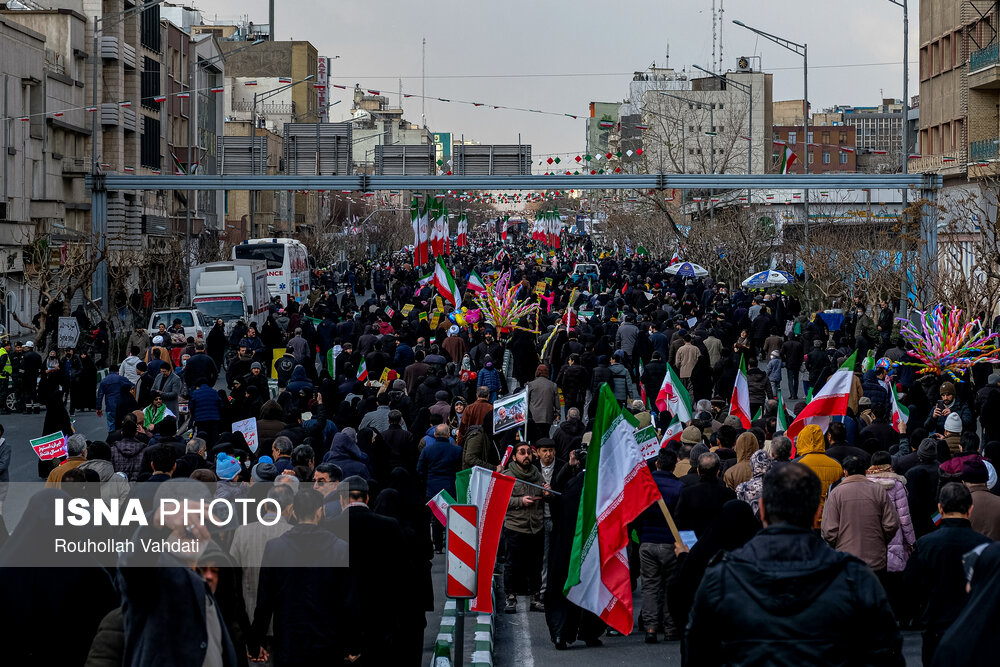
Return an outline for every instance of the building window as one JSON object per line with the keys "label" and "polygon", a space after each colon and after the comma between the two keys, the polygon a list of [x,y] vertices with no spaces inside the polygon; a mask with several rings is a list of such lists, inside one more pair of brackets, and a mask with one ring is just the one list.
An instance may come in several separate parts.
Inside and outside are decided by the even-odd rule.
{"label": "building window", "polygon": [[152,169],[161,169],[160,140],[160,119],[143,116],[143,132],[141,142],[141,154],[140,158],[142,166]]}
{"label": "building window", "polygon": [[143,107],[159,111],[161,104],[153,99],[160,94],[160,63],[152,58],[144,57],[143,62],[143,70],[141,74],[141,103]]}
{"label": "building window", "polygon": [[808,157],[808,161],[809,165],[814,163],[814,153],[810,151],[810,152],[807,153]]}
{"label": "building window", "polygon": [[822,163],[825,164],[830,164],[831,160],[831,156],[829,151],[823,151],[822,156]]}
{"label": "building window", "polygon": [[848,164],[848,154],[849,153],[841,151],[839,155],[839,160],[840,164]]}
{"label": "building window", "polygon": [[781,139],[780,134],[777,132],[775,132],[773,136],[773,140],[778,141]]}
{"label": "building window", "polygon": [[160,9],[158,5],[154,5],[145,10],[140,13],[140,41],[141,45],[157,53],[161,53],[160,16]]}
{"label": "building window", "polygon": [[830,137],[829,132],[823,132],[822,135],[822,142],[825,143],[829,143]]}
{"label": "building window", "polygon": [[808,132],[807,135],[807,142],[811,144],[812,143],[814,143],[814,133],[812,132]]}
{"label": "building window", "polygon": [[789,132],[788,135],[788,142],[789,144],[793,144],[797,143],[797,132]]}

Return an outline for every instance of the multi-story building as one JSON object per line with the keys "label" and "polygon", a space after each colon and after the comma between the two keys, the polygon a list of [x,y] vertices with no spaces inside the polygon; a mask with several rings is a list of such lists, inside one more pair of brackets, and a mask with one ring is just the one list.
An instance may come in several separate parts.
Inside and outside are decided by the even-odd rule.
{"label": "multi-story building", "polygon": [[796,160],[791,163],[789,173],[804,173],[804,161],[808,159],[809,173],[855,172],[857,168],[856,129],[850,126],[809,125],[808,130],[808,137],[802,138],[802,125],[783,126],[773,125],[773,131],[771,163],[768,172],[778,171],[783,150],[787,145],[796,155]]}
{"label": "multi-story building", "polygon": [[[47,10],[8,10],[0,12],[0,80],[3,86],[2,168],[0,174],[0,264],[0,323],[13,333],[21,330],[14,317],[27,322],[37,310],[39,280],[25,280],[24,261],[26,254],[35,265],[34,274],[59,272],[65,248],[90,244],[90,199],[83,180],[90,169],[90,115],[84,107],[89,104],[87,77],[85,33],[86,18],[68,9]],[[44,238],[45,244],[32,243]]]}
{"label": "multi-story building", "polygon": [[[772,74],[751,71],[732,71],[725,74],[726,82],[709,76],[690,80],[691,89],[682,91],[649,91],[644,94],[641,120],[631,126],[640,128],[644,136],[644,157],[649,171],[683,173],[762,173],[768,171],[771,159],[772,93]],[[622,141],[620,150],[626,154],[629,149],[625,135],[626,121],[622,115]]]}
{"label": "multi-story building", "polygon": [[587,140],[587,154],[593,155],[609,153],[609,141],[612,133],[618,134],[618,122],[622,102],[590,102],[589,108],[590,114],[586,122]]}
{"label": "multi-story building", "polygon": [[[354,167],[357,173],[374,173],[376,147],[395,145],[429,145],[435,143],[434,136],[428,129],[412,123],[403,118],[404,109],[396,107],[390,107],[386,96],[363,90],[356,84],[353,95],[352,116],[352,152]],[[463,141],[458,137],[451,136],[452,142],[456,145]],[[447,167],[442,159],[442,171],[447,171]]]}

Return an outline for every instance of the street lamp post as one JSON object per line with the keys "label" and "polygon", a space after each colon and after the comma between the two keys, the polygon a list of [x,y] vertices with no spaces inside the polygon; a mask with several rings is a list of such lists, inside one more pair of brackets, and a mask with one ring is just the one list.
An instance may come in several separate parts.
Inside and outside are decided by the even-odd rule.
{"label": "street lamp post", "polygon": [[[803,140],[805,144],[805,154],[803,162],[803,173],[809,175],[809,153],[808,126],[809,121],[808,84],[808,76],[807,43],[800,44],[749,26],[738,20],[734,20],[733,23],[763,37],[792,52],[803,58]],[[804,201],[805,222],[804,227],[804,245],[808,252],[809,246],[809,227],[810,223],[809,204],[809,198],[810,190],[806,187]],[[803,271],[804,282],[808,285],[808,268],[804,266]]]}
{"label": "street lamp post", "polygon": [[[908,0],[888,0],[903,9],[903,75],[902,124],[901,169],[904,174],[908,174],[909,146],[908,93]],[[901,275],[900,310],[902,310],[907,297],[908,287],[907,273],[905,269]],[[901,258],[903,266],[909,266],[906,262],[906,233],[900,235],[901,241]],[[901,201],[902,209],[905,210],[907,206],[907,189],[903,187]],[[902,214],[899,219],[904,220]]]}
{"label": "street lamp post", "polygon": [[[251,175],[256,175],[257,158],[255,160],[254,151],[257,137],[256,132],[257,126],[256,109],[258,100],[263,101],[279,93],[305,82],[313,79],[315,75],[310,74],[300,80],[279,87],[271,90],[265,93],[254,93],[251,117],[250,155],[251,159]],[[249,201],[251,230],[255,230],[256,201],[257,191],[250,191]],[[263,151],[258,151],[261,161]],[[261,167],[263,173],[263,164]]]}

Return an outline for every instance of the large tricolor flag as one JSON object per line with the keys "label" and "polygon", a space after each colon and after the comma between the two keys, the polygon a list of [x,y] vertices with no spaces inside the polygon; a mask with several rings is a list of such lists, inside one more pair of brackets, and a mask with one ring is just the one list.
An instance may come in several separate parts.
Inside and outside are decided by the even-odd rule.
{"label": "large tricolor flag", "polygon": [[421,212],[419,202],[414,196],[411,205],[411,223],[414,233],[414,239],[413,262],[414,266],[420,266],[428,262],[427,231],[427,223],[426,218]]}
{"label": "large tricolor flag", "polygon": [[740,368],[734,386],[731,399],[730,415],[734,415],[738,417],[745,429],[751,428],[751,421],[747,373],[745,357],[741,355]]}
{"label": "large tricolor flag", "polygon": [[470,610],[487,614],[493,612],[492,591],[492,583],[498,545],[515,479],[477,466],[457,473],[456,478],[456,498],[460,504],[469,504],[478,506],[478,596],[470,601]]}
{"label": "large tricolor flag", "polygon": [[434,280],[435,286],[441,296],[450,302],[457,308],[461,301],[461,297],[455,279],[451,272],[445,265],[442,257],[438,257],[435,267],[434,274]]}
{"label": "large tricolor flag", "polygon": [[641,455],[634,431],[637,424],[630,414],[624,413],[607,384],[602,384],[599,393],[593,437],[588,450],[588,458],[569,567],[564,593],[571,602],[600,616],[607,625],[626,635],[633,629],[632,594],[627,552],[628,536],[627,525],[661,496],[648,468]]}
{"label": "large tricolor flag", "polygon": [[806,425],[817,424],[825,432],[833,416],[845,415],[853,379],[853,375],[856,359],[856,350],[836,372],[831,375],[822,388],[796,417],[785,434],[793,440]]}
{"label": "large tricolor flag", "polygon": [[467,235],[468,231],[468,220],[466,215],[462,214],[459,219],[457,229],[456,246],[461,247],[466,247],[468,244],[468,239]]}
{"label": "large tricolor flag", "polygon": [[676,374],[670,364],[667,364],[667,371],[657,395],[655,403],[658,410],[663,411],[668,410],[683,423],[687,423],[693,419],[693,411],[690,396],[680,379]]}
{"label": "large tricolor flag", "polygon": [[468,279],[467,289],[477,293],[482,293],[487,291],[485,283],[482,277],[474,270],[470,272]]}
{"label": "large tricolor flag", "polygon": [[908,408],[900,403],[896,389],[895,384],[890,384],[891,404],[891,426],[898,432],[902,432],[899,426],[908,424],[909,413]]}

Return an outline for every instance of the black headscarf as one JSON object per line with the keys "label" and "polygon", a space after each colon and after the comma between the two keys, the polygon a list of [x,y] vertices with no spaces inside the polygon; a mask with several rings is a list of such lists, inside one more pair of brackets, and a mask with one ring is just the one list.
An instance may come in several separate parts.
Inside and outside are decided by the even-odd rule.
{"label": "black headscarf", "polygon": [[983,551],[975,562],[969,599],[962,611],[942,638],[934,655],[932,666],[939,667],[992,664],[997,655],[994,632],[1000,623],[1000,542],[994,542]]}

